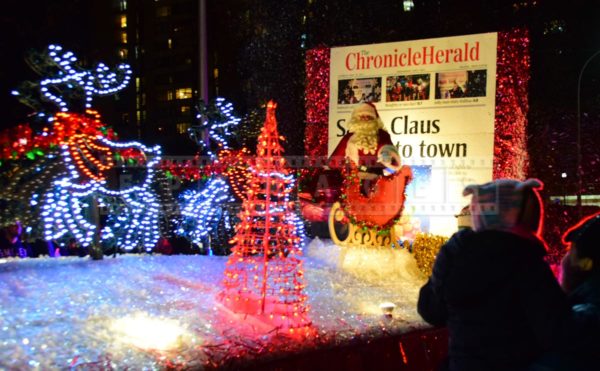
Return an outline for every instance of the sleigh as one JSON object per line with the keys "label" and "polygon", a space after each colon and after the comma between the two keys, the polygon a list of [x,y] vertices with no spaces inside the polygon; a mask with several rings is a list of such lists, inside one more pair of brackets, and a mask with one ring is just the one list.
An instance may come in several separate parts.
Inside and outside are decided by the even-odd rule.
{"label": "sleigh", "polygon": [[326,170],[314,177],[318,180],[307,189],[311,192],[299,193],[303,216],[317,226],[326,222],[329,237],[339,246],[357,246],[388,247],[397,241],[402,233],[402,229],[400,221],[404,207],[406,187],[412,179],[412,173],[410,167],[402,166],[391,176],[381,176],[371,181],[367,188],[361,179],[355,166],[352,165],[341,172],[333,170]]}

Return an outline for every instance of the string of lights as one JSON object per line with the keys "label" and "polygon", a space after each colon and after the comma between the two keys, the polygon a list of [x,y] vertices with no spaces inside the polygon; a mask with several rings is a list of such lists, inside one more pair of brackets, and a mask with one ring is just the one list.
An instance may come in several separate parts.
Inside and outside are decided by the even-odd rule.
{"label": "string of lights", "polygon": [[[73,52],[63,50],[62,46],[50,44],[47,49],[47,54],[55,64],[58,70],[55,77],[45,78],[39,82],[40,90],[44,99],[57,105],[62,112],[69,112],[69,106],[67,101],[61,94],[60,88],[62,87],[83,89],[85,96],[85,108],[92,108],[93,96],[101,96],[113,94],[123,89],[129,84],[132,72],[131,67],[127,64],[119,64],[113,72],[103,63],[98,63],[95,69],[90,71],[82,69],[76,65],[77,59]],[[19,95],[20,93],[15,90],[12,95]]]}
{"label": "string of lights", "polygon": [[[42,198],[41,216],[44,226],[44,238],[48,240],[57,240],[72,236],[83,247],[90,246],[97,237],[103,241],[113,240],[113,244],[127,250],[142,247],[148,251],[154,247],[159,237],[159,214],[160,208],[152,185],[154,181],[155,167],[161,157],[160,147],[156,146],[151,148],[137,142],[115,142],[100,135],[76,134],[71,136],[62,144],[60,154],[66,172],[55,178]],[[119,168],[126,171],[124,166],[118,167],[114,159],[116,154],[122,159],[134,156],[138,162],[136,169],[144,174],[143,181],[125,184],[116,172]],[[57,114],[57,119],[63,119],[67,121],[86,122],[87,117],[68,113]],[[108,213],[105,224],[99,227],[92,221],[101,208],[107,209]]]}
{"label": "string of lights", "polygon": [[234,201],[233,197],[229,194],[229,188],[226,182],[220,178],[211,178],[202,191],[188,190],[181,195],[182,200],[182,209],[181,213],[183,218],[177,230],[178,234],[186,236],[194,243],[199,244],[208,236],[210,232],[215,231],[221,218],[225,218],[229,219],[228,210],[221,205],[225,202],[230,202]]}
{"label": "string of lights", "polygon": [[294,203],[289,201],[289,196],[293,187],[293,178],[281,157],[283,149],[279,143],[280,137],[278,133],[275,115],[276,103],[268,102],[265,124],[258,139],[257,152],[258,157],[250,173],[249,189],[243,203],[236,235],[232,240],[234,246],[226,267],[221,298],[224,304],[236,312],[262,316],[274,325],[289,329],[290,332],[306,330],[310,325],[304,287],[302,262],[299,258],[302,253],[300,247],[302,240],[298,233],[301,232],[295,223],[298,219],[294,217]]}
{"label": "string of lights", "polygon": [[[223,97],[217,97],[212,105],[207,106],[203,104],[199,104],[197,117],[200,121],[200,125],[189,128],[188,131],[190,138],[200,146],[206,150],[208,155],[212,158],[216,158],[210,145],[212,140],[217,146],[217,151],[230,149],[227,138],[233,134],[232,129],[238,126],[241,120],[233,114],[233,106],[231,102],[227,102]],[[205,130],[208,134],[209,138],[205,140],[202,134]]]}

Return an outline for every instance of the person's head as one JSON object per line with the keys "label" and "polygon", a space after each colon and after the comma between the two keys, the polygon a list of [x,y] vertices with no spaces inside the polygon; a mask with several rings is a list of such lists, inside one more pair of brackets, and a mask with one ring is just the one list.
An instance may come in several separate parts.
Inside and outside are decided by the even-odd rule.
{"label": "person's head", "polygon": [[480,185],[468,185],[463,192],[463,196],[472,195],[470,210],[472,217],[473,229],[477,231],[488,230],[501,230],[524,236],[540,236],[542,229],[543,206],[538,191],[544,186],[538,179],[529,179],[523,182],[509,179],[500,179],[495,181]]}
{"label": "person's head", "polygon": [[377,131],[385,126],[380,118],[374,103],[360,103],[353,111],[348,126],[348,131],[354,134],[350,140],[360,148],[367,151],[377,151]]}
{"label": "person's head", "polygon": [[351,80],[350,82],[350,86],[353,96],[358,97],[360,97],[362,94],[362,88],[360,84],[359,85],[358,80]]}
{"label": "person's head", "polygon": [[466,229],[472,229],[473,227],[472,216],[470,210],[470,206],[468,205],[461,209],[460,213],[454,216],[457,218],[457,225],[459,230]]}
{"label": "person's head", "polygon": [[563,236],[563,242],[568,245],[569,249],[562,262],[562,268],[561,283],[566,292],[570,292],[582,282],[591,274],[600,272],[600,212],[582,220],[574,226],[568,229]]}
{"label": "person's head", "polygon": [[21,235],[22,231],[22,227],[19,221],[15,221],[14,223],[7,226],[6,229],[7,233],[12,237],[17,237]]}

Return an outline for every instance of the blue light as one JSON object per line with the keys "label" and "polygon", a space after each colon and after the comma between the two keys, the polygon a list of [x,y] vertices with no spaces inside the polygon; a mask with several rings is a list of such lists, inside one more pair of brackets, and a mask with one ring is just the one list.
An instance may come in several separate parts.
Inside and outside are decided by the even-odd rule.
{"label": "blue light", "polygon": [[149,148],[137,142],[120,143],[114,142],[102,137],[97,137],[99,141],[112,148],[136,148],[146,156],[151,157],[146,164],[146,177],[142,184],[116,191],[106,188],[106,181],[100,182],[92,179],[82,184],[79,179],[80,176],[74,165],[67,145],[62,146],[63,161],[70,176],[59,178],[54,181],[52,189],[44,195],[42,216],[44,220],[44,234],[46,239],[58,239],[69,234],[75,237],[78,243],[85,247],[92,243],[96,234],[97,227],[86,220],[84,216],[88,213],[91,206],[91,198],[95,198],[98,205],[112,205],[116,203],[119,207],[112,207],[105,226],[101,232],[101,240],[106,241],[114,240],[115,245],[128,250],[141,246],[147,251],[151,250],[155,245],[159,237],[159,211],[158,200],[152,188],[155,171],[153,167],[160,161],[160,146]]}

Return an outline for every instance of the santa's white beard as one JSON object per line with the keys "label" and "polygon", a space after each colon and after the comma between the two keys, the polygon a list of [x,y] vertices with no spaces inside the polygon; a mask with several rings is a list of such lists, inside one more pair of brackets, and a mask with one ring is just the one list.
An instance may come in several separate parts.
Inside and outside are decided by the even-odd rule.
{"label": "santa's white beard", "polygon": [[349,132],[354,134],[349,140],[349,144],[359,150],[366,154],[375,154],[378,147],[378,130],[381,126],[379,120],[376,119],[368,121],[351,121],[349,124]]}

